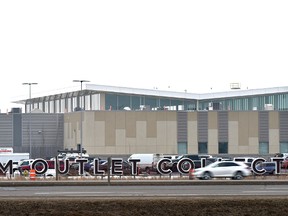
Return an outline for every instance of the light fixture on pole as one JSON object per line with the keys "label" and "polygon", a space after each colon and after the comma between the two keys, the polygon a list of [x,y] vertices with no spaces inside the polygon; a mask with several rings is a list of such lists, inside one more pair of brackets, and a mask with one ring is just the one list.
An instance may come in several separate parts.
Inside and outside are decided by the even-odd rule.
{"label": "light fixture on pole", "polygon": [[82,144],[83,140],[83,122],[82,124],[83,118],[83,109],[82,105],[83,105],[82,101],[83,97],[81,94],[82,94],[82,86],[83,82],[91,82],[87,80],[73,80],[73,82],[80,82],[81,86],[80,85],[81,89],[79,96],[80,95],[79,103],[80,103],[79,107],[80,105],[80,113],[81,111],[80,116],[80,158],[82,158],[82,154],[83,152],[82,148],[83,142]]}
{"label": "light fixture on pole", "polygon": [[[36,85],[39,83],[21,83],[24,85],[29,85],[29,157],[32,158],[31,156],[32,154],[32,137],[31,122],[31,112],[32,108],[31,93],[31,87],[32,85]],[[27,110],[27,107],[26,108]]]}

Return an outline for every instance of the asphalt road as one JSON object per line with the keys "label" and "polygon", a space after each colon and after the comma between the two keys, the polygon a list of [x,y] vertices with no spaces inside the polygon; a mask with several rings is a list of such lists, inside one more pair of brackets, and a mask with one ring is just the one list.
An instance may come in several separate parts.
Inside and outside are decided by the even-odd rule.
{"label": "asphalt road", "polygon": [[146,185],[134,185],[132,186],[40,186],[30,187],[32,186],[24,187],[0,187],[0,198],[19,198],[24,197],[37,198],[74,198],[79,197],[86,198],[119,198],[124,197],[128,198],[139,197],[175,197],[173,198],[182,197],[204,197],[243,196],[275,196],[288,197],[288,185],[178,185],[180,186],[172,185],[162,185],[164,186],[156,185],[152,186]]}

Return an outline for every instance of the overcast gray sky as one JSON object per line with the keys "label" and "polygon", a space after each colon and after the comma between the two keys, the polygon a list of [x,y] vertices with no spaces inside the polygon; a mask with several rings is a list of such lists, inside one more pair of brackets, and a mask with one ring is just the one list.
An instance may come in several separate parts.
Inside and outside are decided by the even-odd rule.
{"label": "overcast gray sky", "polygon": [[71,81],[75,79],[88,79],[94,84],[143,88],[194,92],[229,91],[230,83],[236,82],[240,83],[242,89],[248,89],[284,86],[288,86],[286,78],[288,69],[288,1],[246,0],[221,0],[191,1],[150,0],[140,1],[134,0],[76,1],[72,0],[26,1],[19,0],[9,1],[2,0],[0,4],[0,69],[1,73],[0,96],[0,106],[1,112],[20,106],[9,102],[29,97],[29,88],[21,84],[25,82],[38,82],[38,86],[32,86],[32,97],[42,94],[49,94],[53,91],[66,89],[80,85]]}

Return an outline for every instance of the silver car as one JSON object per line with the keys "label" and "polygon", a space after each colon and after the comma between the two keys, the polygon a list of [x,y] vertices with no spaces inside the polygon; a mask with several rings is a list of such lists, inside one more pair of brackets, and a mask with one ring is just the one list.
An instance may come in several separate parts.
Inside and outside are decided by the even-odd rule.
{"label": "silver car", "polygon": [[220,162],[215,162],[205,167],[195,169],[194,174],[195,178],[207,180],[214,178],[228,178],[235,179],[239,180],[250,175],[251,175],[251,169],[249,166],[242,162],[228,161],[218,161]]}

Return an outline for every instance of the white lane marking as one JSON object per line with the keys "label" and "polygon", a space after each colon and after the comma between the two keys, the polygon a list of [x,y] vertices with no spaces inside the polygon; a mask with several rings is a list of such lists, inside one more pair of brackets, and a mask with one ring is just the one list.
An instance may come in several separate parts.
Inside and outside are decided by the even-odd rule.
{"label": "white lane marking", "polygon": [[104,193],[108,194],[109,193],[113,193],[111,192],[37,192],[39,193],[34,193],[38,195],[45,194],[95,194],[93,193],[97,194]]}
{"label": "white lane marking", "polygon": [[11,187],[12,188],[8,187],[0,187],[0,190],[9,191],[15,191],[18,189]]}
{"label": "white lane marking", "polygon": [[269,187],[271,188],[268,187],[264,189],[271,190],[288,190],[288,187],[284,188],[274,187]]}
{"label": "white lane marking", "polygon": [[[116,192],[38,192],[33,194],[38,195],[52,195],[67,194],[113,194]],[[124,193],[129,194],[135,194],[139,192],[122,192],[122,193],[126,194]]]}
{"label": "white lane marking", "polygon": [[284,191],[274,190],[267,190],[265,191],[242,191],[242,193],[287,193],[288,191]]}

